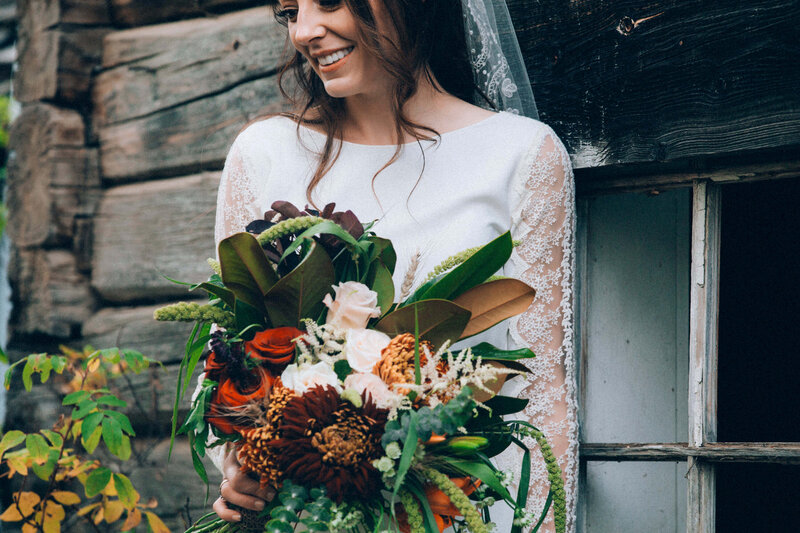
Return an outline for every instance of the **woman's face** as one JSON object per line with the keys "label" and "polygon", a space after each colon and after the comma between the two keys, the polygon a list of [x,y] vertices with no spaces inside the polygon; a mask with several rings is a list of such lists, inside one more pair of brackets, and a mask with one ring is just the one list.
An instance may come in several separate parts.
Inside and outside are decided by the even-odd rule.
{"label": "woman's face", "polygon": [[344,98],[360,95],[381,95],[387,91],[390,86],[388,73],[382,68],[379,61],[360,41],[357,35],[357,21],[342,0],[280,0],[279,17],[286,21],[293,46],[304,56],[322,81],[327,92],[331,97]]}

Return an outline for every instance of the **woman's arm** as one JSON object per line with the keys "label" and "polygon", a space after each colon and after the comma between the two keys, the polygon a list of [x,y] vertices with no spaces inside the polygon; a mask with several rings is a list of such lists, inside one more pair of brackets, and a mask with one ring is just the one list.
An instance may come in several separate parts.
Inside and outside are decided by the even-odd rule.
{"label": "woman's arm", "polygon": [[[574,179],[568,155],[562,143],[548,126],[519,168],[515,190],[512,195],[513,237],[521,242],[512,256],[513,275],[537,289],[536,299],[526,312],[512,320],[509,331],[513,341],[518,345],[531,347],[537,357],[527,362],[532,374],[510,381],[509,385],[518,396],[531,399],[525,410],[526,419],[544,432],[558,459],[563,472],[567,503],[567,531],[573,531],[578,459],[573,310],[575,209],[574,204]],[[547,473],[542,460],[535,460],[528,510],[541,513],[548,491]],[[552,509],[542,531],[554,531]],[[537,451],[535,442],[529,439],[528,446]]]}

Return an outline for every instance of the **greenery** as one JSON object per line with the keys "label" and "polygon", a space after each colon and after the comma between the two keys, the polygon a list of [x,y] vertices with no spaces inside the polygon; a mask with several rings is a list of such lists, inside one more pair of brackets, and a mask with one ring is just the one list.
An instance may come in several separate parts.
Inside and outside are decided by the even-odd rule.
{"label": "greenery", "polygon": [[127,476],[93,456],[101,442],[110,453],[125,462],[131,458],[131,439],[135,434],[128,417],[121,411],[127,404],[111,392],[108,382],[132,372],[138,374],[155,362],[136,351],[115,349],[74,351],[63,346],[60,354],[32,354],[11,365],[5,375],[5,388],[9,389],[14,372],[21,367],[22,382],[26,391],[31,392],[35,375],[44,384],[54,375],[62,376],[62,389],[68,392],[61,403],[69,412],[61,415],[52,427],[27,434],[17,430],[5,432],[0,440],[0,462],[6,471],[3,475],[17,482],[12,498],[13,503],[0,516],[0,520],[7,522],[21,522],[22,533],[52,533],[61,531],[62,524],[70,516],[83,518],[98,531],[108,531],[111,524],[119,524],[121,531],[132,530],[145,520],[150,530],[156,533],[168,533],[169,529],[152,510],[158,503],[153,499],[144,503]]}

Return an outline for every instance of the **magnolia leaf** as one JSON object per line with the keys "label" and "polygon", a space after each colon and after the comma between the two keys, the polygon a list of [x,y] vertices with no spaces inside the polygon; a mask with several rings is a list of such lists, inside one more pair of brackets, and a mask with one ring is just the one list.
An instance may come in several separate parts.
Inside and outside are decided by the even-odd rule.
{"label": "magnolia leaf", "polygon": [[387,315],[376,324],[375,329],[382,331],[392,337],[404,333],[410,333],[415,331],[417,326],[421,338],[430,341],[436,347],[440,346],[446,340],[454,341],[459,338],[470,318],[469,311],[452,302],[444,300],[427,300],[418,302],[396,310]]}
{"label": "magnolia leaf", "polygon": [[469,337],[487,329],[506,319],[513,317],[526,311],[534,299],[536,291],[524,282],[514,279],[506,278],[483,283],[466,291],[456,298],[453,302],[471,312],[472,316],[460,338]]}
{"label": "magnolia leaf", "polygon": [[65,505],[76,505],[81,502],[80,497],[76,493],[68,491],[52,491],[51,496],[58,502]]}
{"label": "magnolia leaf", "polygon": [[303,318],[314,317],[318,316],[324,307],[322,301],[325,295],[329,293],[335,280],[333,267],[330,258],[321,245],[313,243],[309,252],[303,260],[290,272],[274,285],[264,297],[264,304],[273,327],[291,326],[296,327],[300,325]]}
{"label": "magnolia leaf", "polygon": [[103,505],[105,520],[110,524],[120,519],[122,515],[125,510],[125,506],[123,504],[120,500],[107,500]]}
{"label": "magnolia leaf", "polygon": [[278,280],[278,276],[266,256],[263,250],[254,236],[248,233],[238,233],[221,241],[218,250],[221,268],[221,277],[226,287],[239,299],[264,312],[263,295],[267,293]]}
{"label": "magnolia leaf", "polygon": [[513,245],[510,232],[506,232],[481,248],[459,266],[443,276],[418,298],[420,300],[433,299],[447,299],[452,300],[473,287],[484,282],[501,268],[511,256]]}
{"label": "magnolia leaf", "polygon": [[170,531],[161,519],[154,513],[150,511],[145,511],[148,523],[153,533],[170,533]]}
{"label": "magnolia leaf", "polygon": [[391,271],[383,262],[378,262],[374,264],[374,278],[371,282],[370,288],[378,294],[378,306],[383,314],[389,311],[394,301],[395,289]]}

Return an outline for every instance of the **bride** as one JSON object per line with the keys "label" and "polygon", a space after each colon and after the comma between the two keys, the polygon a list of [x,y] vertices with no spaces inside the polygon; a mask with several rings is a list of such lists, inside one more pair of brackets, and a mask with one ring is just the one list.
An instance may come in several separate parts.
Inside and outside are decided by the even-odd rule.
{"label": "bride", "polygon": [[[577,439],[573,376],[573,318],[572,311],[574,200],[572,172],[565,149],[550,127],[518,113],[536,116],[532,98],[523,95],[529,87],[524,71],[513,80],[507,53],[503,54],[495,24],[508,17],[502,0],[281,0],[274,5],[277,20],[287,27],[293,55],[281,78],[293,73],[294,113],[254,121],[237,136],[228,155],[219,189],[216,241],[243,230],[249,222],[262,218],[274,200],[288,200],[296,205],[337,203],[337,209],[354,211],[362,221],[376,220],[375,231],[392,240],[398,253],[397,285],[412,262],[417,265],[418,281],[444,258],[494,238],[509,229],[520,243],[503,274],[520,278],[538,290],[536,301],[526,313],[483,334],[497,347],[530,346],[538,357],[529,363],[532,373],[508,381],[502,393],[530,399],[525,415],[548,436],[564,472],[567,502],[567,530],[573,530],[577,461]],[[224,520],[237,521],[241,516],[226,503],[260,511],[274,495],[240,472],[235,452],[229,450],[215,458],[224,476],[214,510]],[[547,494],[547,476],[543,462],[535,462],[528,508],[540,513]],[[508,471],[518,470],[521,456],[511,450],[497,460]],[[498,518],[499,532],[510,531],[512,516]],[[545,530],[554,528],[551,510]]]}

